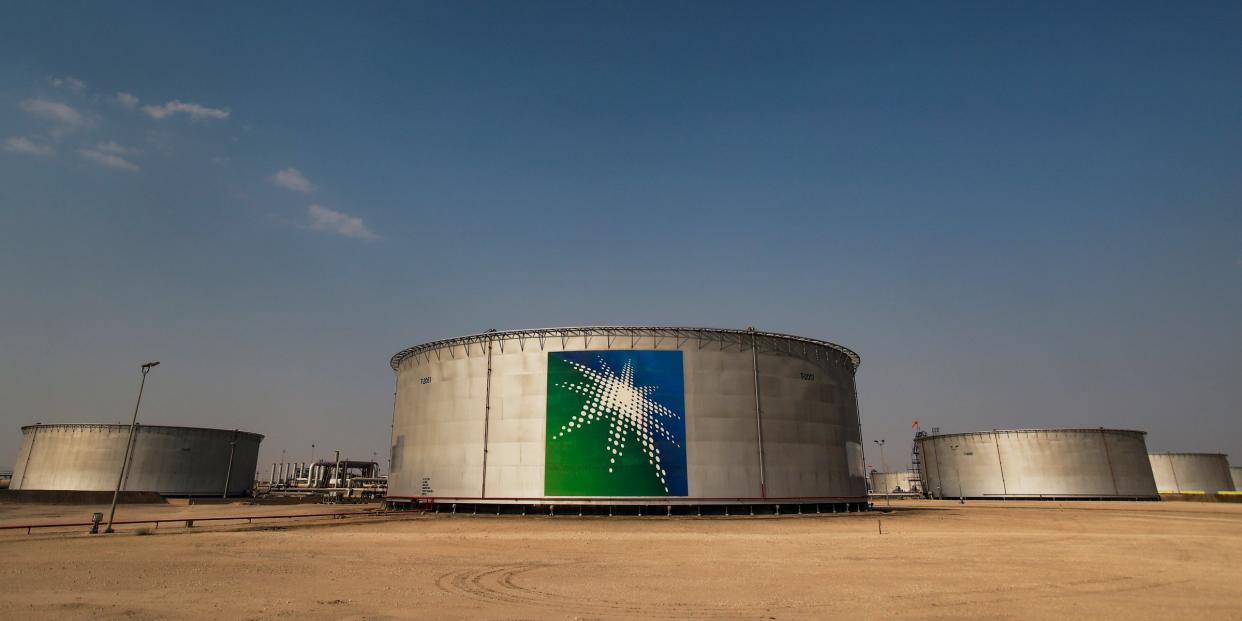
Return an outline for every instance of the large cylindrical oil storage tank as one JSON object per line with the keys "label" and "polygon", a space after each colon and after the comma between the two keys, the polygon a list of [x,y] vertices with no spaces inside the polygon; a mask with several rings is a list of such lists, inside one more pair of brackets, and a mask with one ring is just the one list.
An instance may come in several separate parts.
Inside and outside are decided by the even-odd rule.
{"label": "large cylindrical oil storage tank", "polygon": [[933,498],[1000,499],[1159,499],[1147,456],[1144,431],[1096,429],[999,430],[979,432],[918,436],[922,477],[926,494]]}
{"label": "large cylindrical oil storage tank", "polygon": [[1214,453],[1194,453],[1163,452],[1150,454],[1150,464],[1159,492],[1167,494],[1199,493],[1212,494],[1221,491],[1235,491],[1235,487],[1226,455]]}
{"label": "large cylindrical oil storage tank", "polygon": [[860,358],[847,348],[824,341],[759,331],[661,327],[591,327],[490,332],[418,345],[400,352],[389,361],[396,377],[389,503],[431,499],[438,505],[481,504],[553,505],[749,505],[820,504],[847,511],[866,507],[866,485],[854,377]]}
{"label": "large cylindrical oil storage tank", "polygon": [[875,494],[910,493],[922,493],[918,474],[907,471],[891,472],[882,472],[874,471],[870,473],[871,492]]}
{"label": "large cylindrical oil storage tank", "polygon": [[[122,490],[155,492],[168,496],[221,496],[226,492],[231,496],[245,496],[252,488],[262,435],[234,430],[139,424],[135,429],[129,465]],[[17,457],[11,488],[30,490],[111,491],[115,489],[130,435],[130,426],[121,424],[41,424],[22,427],[23,441]]]}

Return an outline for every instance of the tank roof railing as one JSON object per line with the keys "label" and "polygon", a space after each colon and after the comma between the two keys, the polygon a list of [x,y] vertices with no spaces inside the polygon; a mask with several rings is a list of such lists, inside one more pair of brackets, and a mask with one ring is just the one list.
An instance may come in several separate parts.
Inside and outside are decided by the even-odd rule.
{"label": "tank roof railing", "polygon": [[[128,431],[130,425],[121,423],[39,423],[20,427],[23,434],[29,430],[39,429],[41,431],[48,431],[58,429],[111,429]],[[258,433],[232,429],[198,427],[186,426],[160,425],[137,423],[134,428],[141,430],[155,431],[164,430],[191,431],[204,431],[231,434],[235,432],[240,435],[253,436],[261,440],[265,437]]]}
{"label": "tank roof railing", "polygon": [[1004,429],[982,430],[963,432],[929,434],[922,436],[916,436],[916,439],[944,438],[953,436],[986,435],[1008,433],[1062,433],[1066,432],[1083,433],[1125,433],[1147,435],[1146,431],[1139,430],[1098,427],[1096,428],[1048,428],[1026,429]]}
{"label": "tank roof railing", "polygon": [[407,359],[442,349],[463,346],[468,354],[472,345],[479,345],[481,353],[485,351],[486,343],[496,341],[503,352],[505,341],[518,341],[520,348],[525,349],[526,341],[537,341],[541,350],[548,339],[557,339],[565,349],[571,339],[582,339],[585,347],[589,347],[594,338],[604,339],[606,348],[612,348],[616,342],[629,339],[631,348],[635,347],[638,338],[654,337],[658,346],[665,339],[675,340],[679,349],[693,340],[719,342],[723,345],[737,345],[739,349],[749,346],[749,339],[752,335],[764,341],[766,351],[807,355],[807,349],[832,351],[846,358],[854,372],[861,365],[861,358],[857,353],[843,346],[826,341],[778,333],[749,330],[679,327],[645,326],[596,326],[592,327],[569,327],[517,330],[491,330],[477,334],[434,341],[410,347],[395,354],[389,361],[394,372]]}

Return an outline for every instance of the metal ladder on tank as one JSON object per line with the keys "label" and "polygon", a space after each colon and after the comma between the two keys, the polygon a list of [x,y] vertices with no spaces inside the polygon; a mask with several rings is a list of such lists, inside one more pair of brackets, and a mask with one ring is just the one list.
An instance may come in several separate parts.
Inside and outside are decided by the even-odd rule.
{"label": "metal ladder on tank", "polygon": [[909,474],[909,483],[911,487],[911,492],[917,486],[918,493],[925,496],[926,491],[921,478],[922,466],[919,445],[917,440],[912,443],[911,462]]}

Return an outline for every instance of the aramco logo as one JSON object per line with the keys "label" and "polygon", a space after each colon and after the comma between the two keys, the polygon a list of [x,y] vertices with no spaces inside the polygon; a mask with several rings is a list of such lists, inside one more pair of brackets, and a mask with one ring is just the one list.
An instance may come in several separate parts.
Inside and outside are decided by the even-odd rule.
{"label": "aramco logo", "polygon": [[548,382],[545,483],[546,496],[687,496],[683,360],[681,351],[620,350],[614,351],[552,352],[548,353]]}

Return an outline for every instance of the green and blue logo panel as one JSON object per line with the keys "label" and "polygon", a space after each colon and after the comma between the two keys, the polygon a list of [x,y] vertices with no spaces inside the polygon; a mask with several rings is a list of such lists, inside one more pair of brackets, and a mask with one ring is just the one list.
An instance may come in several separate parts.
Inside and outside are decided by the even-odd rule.
{"label": "green and blue logo panel", "polygon": [[643,350],[611,350],[597,351],[548,352],[548,372],[546,425],[545,496],[687,496],[683,357],[681,351]]}

